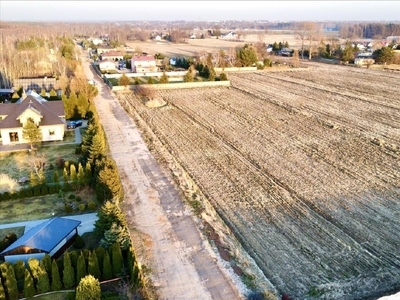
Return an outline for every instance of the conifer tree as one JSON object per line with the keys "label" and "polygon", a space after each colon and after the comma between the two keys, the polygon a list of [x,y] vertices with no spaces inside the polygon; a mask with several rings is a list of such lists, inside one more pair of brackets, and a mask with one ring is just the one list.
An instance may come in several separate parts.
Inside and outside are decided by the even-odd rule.
{"label": "conifer tree", "polygon": [[15,277],[14,269],[11,263],[9,262],[5,262],[0,265],[0,269],[1,275],[4,280],[4,288],[7,293],[10,300],[17,300],[18,298],[18,290],[17,281]]}
{"label": "conifer tree", "polygon": [[71,251],[70,253],[69,251],[70,261],[71,259],[71,264],[75,271],[76,269],[77,271],[77,264],[78,258],[80,254],[80,252],[75,251]]}
{"label": "conifer tree", "polygon": [[52,266],[52,261],[50,255],[46,253],[42,259],[41,262],[42,263],[44,267],[46,272],[47,272],[49,278],[51,278]]}
{"label": "conifer tree", "polygon": [[189,70],[185,75],[183,79],[184,82],[193,82],[194,78],[193,80],[193,76],[192,74]]}
{"label": "conifer tree", "polygon": [[121,249],[119,245],[120,244],[115,243],[110,247],[111,249],[111,256],[113,275],[115,277],[117,277],[121,275],[123,266],[123,258]]}
{"label": "conifer tree", "polygon": [[130,79],[124,72],[121,77],[119,79],[119,85],[124,86],[125,88],[126,90],[126,88],[130,83]]}
{"label": "conifer tree", "polygon": [[81,163],[79,163],[78,170],[78,175],[77,173],[78,181],[78,185],[79,187],[83,187],[85,185],[86,177],[85,172],[83,168]]}
{"label": "conifer tree", "polygon": [[30,119],[28,119],[24,125],[22,131],[22,135],[23,139],[27,141],[30,145],[31,150],[34,150],[41,142],[43,138],[42,132],[38,125],[34,123],[35,122]]}
{"label": "conifer tree", "polygon": [[82,251],[78,258],[77,264],[77,268],[76,283],[79,284],[80,280],[87,275],[86,268],[85,258],[84,257]]}
{"label": "conifer tree", "polygon": [[95,251],[93,250],[94,251],[90,252],[88,262],[88,274],[89,274],[100,280],[101,278],[101,273],[100,271],[98,259]]}
{"label": "conifer tree", "polygon": [[0,279],[0,300],[6,300],[6,294],[2,283]]}
{"label": "conifer tree", "polygon": [[70,258],[68,252],[65,252],[64,255],[64,261],[63,280],[64,286],[67,290],[68,289],[72,288],[75,284],[75,273],[73,267],[72,267]]}
{"label": "conifer tree", "polygon": [[78,179],[76,171],[76,168],[74,164],[71,164],[70,167],[70,178],[72,182],[73,185],[76,186]]}
{"label": "conifer tree", "polygon": [[108,251],[106,250],[104,255],[103,264],[102,279],[105,280],[109,280],[113,278],[112,271],[111,261],[110,256]]}
{"label": "conifer tree", "polygon": [[123,188],[120,179],[118,170],[114,160],[110,158],[104,158],[101,162],[101,169],[98,173],[96,184],[96,193],[98,197],[98,200],[102,201],[107,200],[113,200],[120,201],[123,196]]}
{"label": "conifer tree", "polygon": [[35,288],[33,279],[28,269],[25,269],[24,276],[24,287],[23,291],[24,295],[25,298],[29,298],[33,297],[36,293],[36,289]]}
{"label": "conifer tree", "polygon": [[95,249],[96,255],[98,260],[99,268],[102,272],[103,269],[103,264],[105,252],[105,248],[100,246]]}
{"label": "conifer tree", "polygon": [[88,100],[85,95],[84,93],[80,93],[77,99],[77,112],[78,116],[76,117],[82,118],[86,115],[88,108],[89,104]]}
{"label": "conifer tree", "polygon": [[106,150],[106,146],[104,136],[100,133],[96,133],[93,138],[92,143],[89,149],[89,154],[88,161],[92,164],[101,159],[105,154]]}
{"label": "conifer tree", "polygon": [[47,94],[45,89],[43,87],[41,90],[40,96],[45,99],[47,99]]}
{"label": "conifer tree", "polygon": [[159,81],[161,85],[162,84],[165,84],[169,82],[169,80],[168,76],[167,76],[165,71],[163,71],[163,75],[161,76]]}
{"label": "conifer tree", "polygon": [[105,231],[110,229],[113,223],[119,226],[127,227],[125,216],[121,210],[118,205],[108,200],[98,211],[98,218],[95,222],[94,227],[94,232],[98,237],[103,238]]}
{"label": "conifer tree", "polygon": [[28,261],[28,267],[33,278],[35,285],[36,285],[38,278],[39,260],[35,258],[30,258]]}
{"label": "conifer tree", "polygon": [[62,285],[59,271],[58,266],[56,260],[53,259],[52,264],[52,270],[51,274],[52,274],[51,286],[51,290],[53,291],[57,291],[62,289]]}
{"label": "conifer tree", "polygon": [[67,183],[68,183],[68,172],[66,167],[64,167],[63,172],[63,178],[64,184]]}
{"label": "conifer tree", "polygon": [[53,89],[50,91],[49,97],[50,95],[49,99],[50,101],[53,100],[58,100],[58,96],[56,91]]}
{"label": "conifer tree", "polygon": [[50,286],[49,277],[43,264],[42,261],[41,261],[39,265],[38,272],[38,276],[37,283],[36,288],[37,286],[37,292],[40,294],[50,291]]}
{"label": "conifer tree", "polygon": [[25,265],[24,261],[20,260],[17,260],[13,265],[15,275],[17,282],[18,289],[19,291],[23,291],[24,282],[25,272]]}
{"label": "conifer tree", "polygon": [[57,170],[56,169],[53,173],[53,179],[54,183],[59,183],[59,174]]}
{"label": "conifer tree", "polygon": [[87,161],[85,168],[85,178],[86,184],[87,182],[90,186],[91,185],[92,177],[92,168],[90,163],[88,162]]}
{"label": "conifer tree", "polygon": [[76,292],[76,300],[96,300],[101,299],[101,290],[99,281],[91,275],[88,275],[83,278],[82,279],[77,287]]}

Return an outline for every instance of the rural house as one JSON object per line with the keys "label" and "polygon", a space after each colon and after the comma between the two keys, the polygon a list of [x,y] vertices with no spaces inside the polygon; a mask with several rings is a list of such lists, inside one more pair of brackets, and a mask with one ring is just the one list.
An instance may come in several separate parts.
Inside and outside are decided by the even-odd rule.
{"label": "rural house", "polygon": [[101,60],[105,60],[107,59],[117,61],[115,60],[121,61],[123,60],[123,56],[121,52],[112,50],[112,51],[107,52],[100,54]]}
{"label": "rural house", "polygon": [[2,144],[4,145],[20,143],[29,143],[22,136],[23,127],[29,119],[34,121],[41,130],[43,139],[41,141],[62,141],[64,136],[65,126],[65,113],[63,101],[48,101],[41,97],[36,93],[32,91],[28,91],[22,98],[15,103],[0,103],[0,133]]}
{"label": "rural house", "polygon": [[149,55],[145,56],[133,56],[131,60],[132,72],[136,73],[157,72],[158,69],[156,65],[156,61],[154,57]]}
{"label": "rural house", "polygon": [[4,260],[13,263],[18,260],[22,260],[26,262],[31,258],[35,258],[40,260],[47,254],[56,259],[62,255],[67,248],[73,244],[78,233],[77,228],[81,223],[81,221],[57,217],[48,220],[34,227],[28,231],[12,244],[0,253],[0,258]]}
{"label": "rural house", "polygon": [[374,57],[372,52],[359,52],[361,53],[356,53],[355,57],[354,64],[359,65],[371,65],[375,63]]}
{"label": "rural house", "polygon": [[116,69],[116,64],[114,60],[106,59],[99,62],[99,67],[101,71],[105,71],[114,70]]}
{"label": "rural house", "polygon": [[116,48],[115,48],[104,46],[100,47],[97,47],[97,54],[100,55],[103,53],[107,53],[111,51],[116,51]]}

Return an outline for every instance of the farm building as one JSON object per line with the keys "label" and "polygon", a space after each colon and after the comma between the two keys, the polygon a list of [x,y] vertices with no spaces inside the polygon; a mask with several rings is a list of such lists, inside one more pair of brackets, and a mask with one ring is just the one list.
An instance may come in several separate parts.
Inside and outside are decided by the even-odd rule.
{"label": "farm building", "polygon": [[145,56],[133,56],[131,60],[132,72],[136,73],[157,72],[158,69],[156,65],[156,61],[154,57],[149,55]]}
{"label": "farm building", "polygon": [[31,258],[36,258],[40,260],[45,254],[49,254],[53,258],[59,258],[63,253],[74,241],[77,234],[77,227],[82,223],[80,221],[57,217],[48,220],[34,227],[27,232],[16,241],[0,253],[0,258],[5,261],[14,262],[18,260],[22,260],[26,262]]}
{"label": "farm building", "polygon": [[23,139],[22,135],[23,127],[29,119],[34,121],[35,124],[41,129],[42,135],[42,141],[62,141],[64,136],[65,126],[65,113],[63,101],[48,101],[33,91],[29,91],[15,103],[0,103],[0,132],[1,140],[3,145],[23,143],[28,143],[28,141]]}

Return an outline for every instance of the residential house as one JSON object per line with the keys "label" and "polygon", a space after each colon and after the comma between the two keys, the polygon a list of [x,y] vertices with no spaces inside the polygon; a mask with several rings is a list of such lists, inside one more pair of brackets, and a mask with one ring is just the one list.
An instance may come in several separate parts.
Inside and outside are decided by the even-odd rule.
{"label": "residential house", "polygon": [[112,51],[116,51],[116,48],[114,48],[107,46],[100,46],[102,47],[97,47],[97,54],[100,55],[103,53],[106,53]]}
{"label": "residential house", "polygon": [[354,64],[362,66],[363,65],[371,65],[375,63],[374,57],[372,52],[359,52],[355,54]]}
{"label": "residential house", "polygon": [[78,234],[77,228],[82,223],[80,221],[64,218],[56,217],[43,222],[29,230],[12,244],[0,253],[0,258],[6,261],[13,263],[19,260],[26,262],[31,258],[35,258],[40,260],[47,254],[49,254],[51,258],[57,259],[65,252],[67,248],[73,244]]}
{"label": "residential house", "polygon": [[221,35],[221,39],[226,39],[230,40],[232,39],[236,39],[237,37],[236,33],[232,32],[230,32],[226,34],[222,36]]}
{"label": "residential house", "polygon": [[15,103],[0,103],[0,133],[2,144],[4,145],[24,143],[28,143],[29,141],[23,139],[22,132],[24,126],[28,120],[32,120],[40,129],[42,134],[42,141],[62,141],[64,136],[65,126],[66,128],[64,104],[63,101],[48,101],[33,91],[28,91],[22,98]]}
{"label": "residential house", "polygon": [[114,70],[116,69],[116,64],[114,60],[106,59],[99,62],[99,67],[101,71],[105,71]]}
{"label": "residential house", "polygon": [[96,38],[92,40],[92,43],[97,46],[98,45],[103,43],[103,41],[101,39],[97,38]]}
{"label": "residential house", "polygon": [[154,57],[150,55],[145,55],[147,56],[133,56],[131,60],[131,62],[132,72],[137,73],[157,72],[158,69],[156,65],[156,61]]}
{"label": "residential house", "polygon": [[123,60],[123,56],[121,52],[112,50],[111,51],[102,53],[100,56],[102,61],[107,59],[117,61],[121,61]]}

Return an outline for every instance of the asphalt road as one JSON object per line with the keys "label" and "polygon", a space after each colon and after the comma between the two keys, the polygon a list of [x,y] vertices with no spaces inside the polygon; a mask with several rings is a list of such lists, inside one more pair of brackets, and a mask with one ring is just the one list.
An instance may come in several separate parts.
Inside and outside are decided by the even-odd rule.
{"label": "asphalt road", "polygon": [[106,134],[112,156],[115,160],[120,173],[125,192],[123,207],[131,232],[139,232],[146,247],[146,255],[139,256],[139,262],[146,265],[152,271],[149,275],[158,293],[160,299],[241,299],[240,293],[221,265],[217,263],[217,259],[207,240],[203,239],[191,215],[187,212],[187,208],[180,198],[175,186],[159,166],[147,148],[135,124],[121,106],[116,97],[94,72],[87,61],[83,58],[83,66],[88,79],[95,78],[99,90],[99,94],[94,101],[102,124]]}

